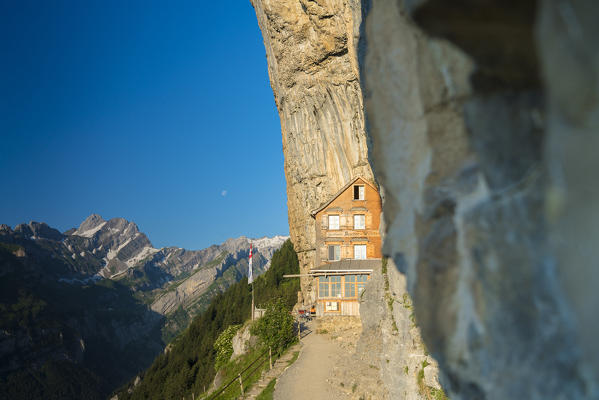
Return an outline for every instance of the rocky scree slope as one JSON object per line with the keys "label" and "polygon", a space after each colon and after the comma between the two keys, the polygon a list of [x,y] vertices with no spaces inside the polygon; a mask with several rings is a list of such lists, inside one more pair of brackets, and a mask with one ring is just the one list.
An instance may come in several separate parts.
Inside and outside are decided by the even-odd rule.
{"label": "rocky scree slope", "polygon": [[[115,279],[134,289],[143,300],[150,305],[153,310],[163,315],[172,314],[181,307],[187,315],[187,321],[199,310],[198,306],[205,306],[208,300],[203,294],[211,295],[247,274],[247,258],[249,254],[250,239],[243,237],[228,240],[221,245],[214,245],[202,250],[188,250],[177,247],[154,248],[145,234],[141,233],[136,225],[121,218],[117,218],[106,221],[93,213],[77,229],[69,231],[62,242],[70,253],[74,265],[89,265],[89,261],[101,267],[91,279],[107,278]],[[273,252],[281,246],[288,237],[276,236],[271,238],[252,239],[255,249],[253,264],[256,276],[267,269]],[[235,268],[225,274],[231,267]]]}

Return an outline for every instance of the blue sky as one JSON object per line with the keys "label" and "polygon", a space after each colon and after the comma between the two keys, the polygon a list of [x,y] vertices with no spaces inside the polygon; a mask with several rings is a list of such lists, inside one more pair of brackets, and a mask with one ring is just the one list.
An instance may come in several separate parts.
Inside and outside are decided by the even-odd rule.
{"label": "blue sky", "polygon": [[202,248],[241,235],[255,237],[288,233],[285,185],[280,124],[268,78],[264,46],[250,0],[227,2],[184,1],[168,2],[150,1],[18,1],[0,3],[0,131],[2,142],[0,149],[0,222],[13,226],[30,220],[43,221],[61,230],[77,226],[88,215],[96,212],[105,218],[122,217],[136,222],[156,247],[171,245],[193,249]]}

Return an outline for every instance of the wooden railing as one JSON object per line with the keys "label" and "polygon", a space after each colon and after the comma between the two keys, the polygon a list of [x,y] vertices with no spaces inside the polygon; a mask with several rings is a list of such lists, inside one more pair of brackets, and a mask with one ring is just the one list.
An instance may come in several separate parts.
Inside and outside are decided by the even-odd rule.
{"label": "wooden railing", "polygon": [[[272,348],[270,347],[263,352],[253,361],[241,371],[237,375],[237,376],[222,386],[215,392],[207,396],[204,400],[214,400],[232,385],[236,382],[239,382],[241,394],[243,397],[246,386],[244,389],[244,379],[246,380],[255,373],[258,369],[262,367],[267,360],[269,361],[269,369],[272,369],[273,363],[273,355]],[[275,360],[279,358],[284,350],[296,339],[294,339],[286,342],[279,346],[274,355]],[[301,323],[298,330],[298,338],[301,338]]]}

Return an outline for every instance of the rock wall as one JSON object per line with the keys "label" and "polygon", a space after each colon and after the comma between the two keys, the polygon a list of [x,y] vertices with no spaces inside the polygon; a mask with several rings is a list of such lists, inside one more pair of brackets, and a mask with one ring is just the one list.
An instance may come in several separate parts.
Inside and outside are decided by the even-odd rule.
{"label": "rock wall", "polygon": [[589,173],[598,161],[594,154],[598,123],[597,102],[599,65],[597,3],[592,1],[502,1],[382,0],[373,3],[365,22],[366,56],[362,71],[367,95],[365,100],[376,178],[385,190],[383,206],[386,229],[384,252],[392,257],[398,270],[389,270],[390,286],[400,286],[405,273],[423,338],[440,365],[443,383],[451,399],[500,399],[597,398],[598,357],[597,336],[599,326],[592,310],[599,302],[596,290],[598,279],[595,239],[597,232],[597,181]]}
{"label": "rock wall", "polygon": [[[301,271],[305,273],[313,266],[315,243],[315,222],[309,213],[326,201],[357,174],[374,181],[369,152],[371,146],[365,127],[362,90],[359,71],[364,54],[363,42],[361,36],[363,30],[362,17],[368,7],[359,1],[326,0],[310,1],[252,0],[264,39],[270,79],[281,120],[288,202],[290,234],[299,258]],[[436,371],[430,372],[436,363],[426,355],[410,309],[397,305],[393,312],[389,309],[382,286],[372,282],[365,308],[368,319],[358,349],[358,356],[368,359],[380,369],[385,392],[393,398],[414,399],[427,398],[418,386],[418,373],[423,361],[428,360],[432,365],[426,371],[430,381],[436,381]],[[386,288],[390,298],[402,305],[407,296],[405,284],[392,282],[392,291]],[[307,303],[313,302],[315,294],[309,280],[302,279],[302,292]],[[384,346],[385,351],[372,354],[372,345],[379,349]],[[380,341],[376,346],[372,341],[373,337]],[[399,374],[394,368],[400,368]]]}
{"label": "rock wall", "polygon": [[[274,0],[252,0],[263,35],[267,58],[269,75],[281,121],[283,149],[285,156],[284,166],[287,183],[290,234],[299,258],[301,271],[305,272],[313,266],[315,242],[315,224],[309,212],[326,201],[354,176],[361,175],[370,181],[374,180],[369,160],[358,65],[359,34],[362,18],[362,8],[359,0],[288,1]],[[308,280],[302,280],[302,293],[310,293]]]}
{"label": "rock wall", "polygon": [[[418,334],[411,334],[402,305],[405,289],[414,300],[415,316],[428,350],[439,362],[442,383],[452,399],[495,399],[598,398],[599,360],[599,324],[594,316],[598,298],[597,238],[599,188],[593,172],[599,159],[595,154],[599,119],[599,5],[594,0],[461,0],[453,3],[441,0],[313,1],[253,0],[264,38],[272,87],[281,118],[291,237],[298,251],[303,273],[311,266],[314,248],[314,222],[308,214],[357,173],[372,179],[371,164],[383,196],[384,253],[391,257],[385,298],[366,304],[381,321],[365,321],[365,327],[381,334],[387,352],[381,369],[392,398],[412,398],[415,388],[401,376],[403,359],[418,350]],[[395,322],[398,333],[384,327]],[[303,281],[302,290],[309,294],[309,285]],[[396,307],[384,308],[383,300]]]}
{"label": "rock wall", "polygon": [[391,259],[385,260],[381,271],[374,271],[360,300],[360,308],[362,324],[362,333],[357,349],[357,353],[379,369],[381,381],[390,399],[414,400],[439,398],[437,392],[440,388],[438,377],[438,365],[428,352],[422,341],[419,329],[416,323],[412,301],[406,289],[406,280],[404,275],[398,273]]}

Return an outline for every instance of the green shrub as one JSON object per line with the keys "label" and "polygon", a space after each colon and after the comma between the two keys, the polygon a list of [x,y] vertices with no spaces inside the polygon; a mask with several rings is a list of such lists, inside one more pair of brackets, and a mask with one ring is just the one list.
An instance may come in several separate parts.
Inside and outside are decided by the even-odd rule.
{"label": "green shrub", "polygon": [[294,321],[293,317],[290,313],[288,307],[282,298],[277,298],[267,303],[266,311],[263,317],[256,321],[251,329],[252,333],[259,337],[262,343],[275,349],[278,349],[286,346],[294,340],[295,336],[293,326]]}
{"label": "green shrub", "polygon": [[276,379],[272,379],[269,383],[264,389],[256,398],[256,400],[272,400],[273,398],[276,381]]}
{"label": "green shrub", "polygon": [[218,337],[214,343],[214,348],[216,352],[215,363],[215,370],[219,370],[223,366],[229,361],[233,352],[232,341],[233,338],[242,325],[231,325],[226,328]]}

